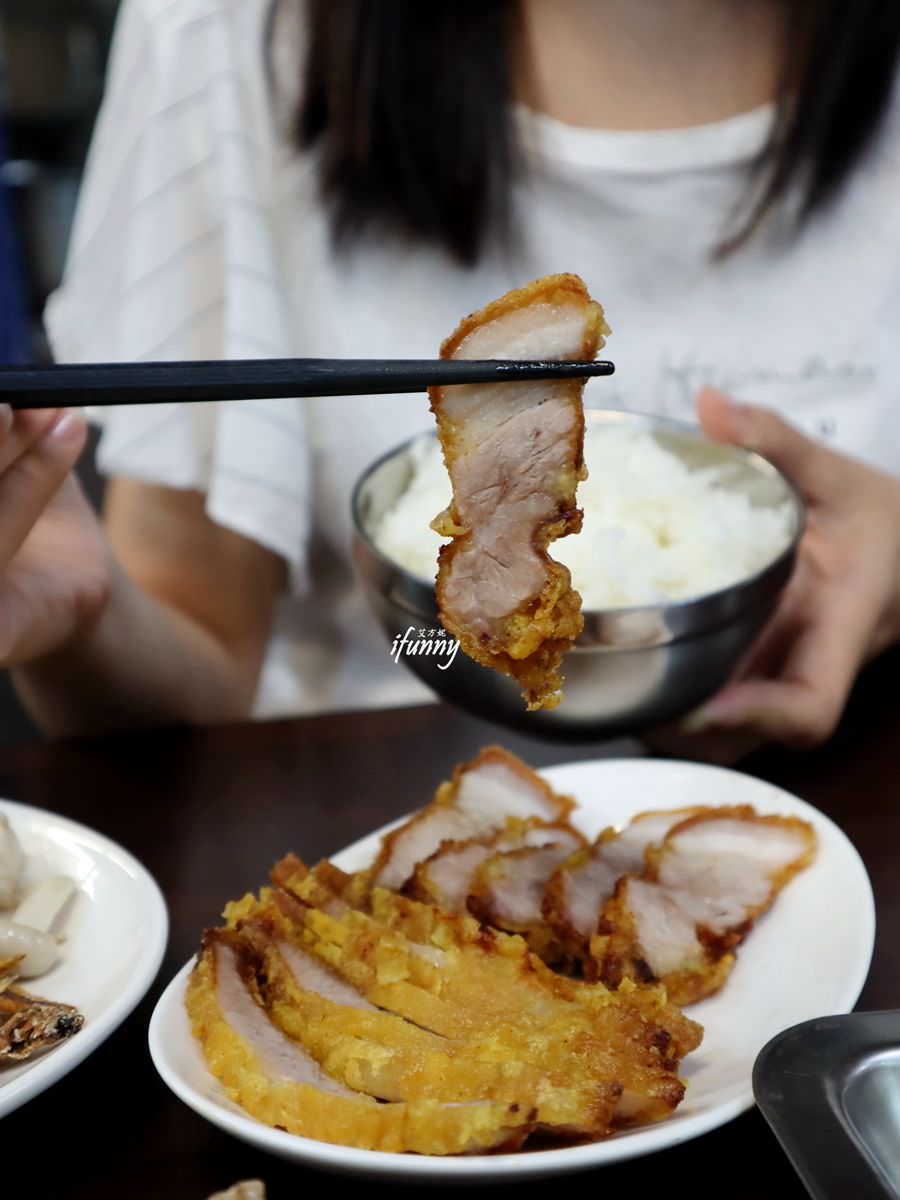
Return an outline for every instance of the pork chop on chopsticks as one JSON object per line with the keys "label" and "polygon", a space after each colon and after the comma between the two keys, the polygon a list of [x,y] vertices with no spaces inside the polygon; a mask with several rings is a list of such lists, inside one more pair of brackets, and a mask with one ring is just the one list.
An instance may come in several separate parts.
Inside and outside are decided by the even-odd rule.
{"label": "pork chop on chopsticks", "polygon": [[[561,702],[561,659],[582,630],[581,597],[572,587],[568,569],[551,558],[546,549],[557,538],[581,530],[582,513],[576,506],[576,486],[586,475],[583,458],[583,380],[458,386],[430,389],[431,402],[452,487],[452,503],[432,524],[437,533],[452,539],[440,552],[436,589],[441,621],[469,656],[486,667],[514,677],[521,686],[529,709],[550,708]],[[576,275],[555,275],[512,292],[465,319],[441,348],[442,358],[515,358],[593,360],[609,331],[602,310]]]}

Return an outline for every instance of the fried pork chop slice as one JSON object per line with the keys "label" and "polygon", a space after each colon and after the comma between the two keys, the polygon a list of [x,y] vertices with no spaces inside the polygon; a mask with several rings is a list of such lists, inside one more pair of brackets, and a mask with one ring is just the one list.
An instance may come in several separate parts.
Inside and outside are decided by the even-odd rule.
{"label": "fried pork chop slice", "polygon": [[482,839],[474,838],[466,840],[442,842],[438,849],[427,859],[417,864],[405,890],[406,894],[417,900],[434,904],[449,912],[461,914],[468,911],[468,900],[472,882],[480,866],[495,853],[496,838]]}
{"label": "fried pork chop slice", "polygon": [[532,1064],[499,1052],[492,1039],[447,1038],[420,1028],[391,1013],[382,1011],[311,955],[284,938],[278,931],[280,913],[270,905],[260,904],[254,915],[240,922],[237,930],[256,957],[262,999],[268,1015],[283,1032],[303,1046],[329,1075],[357,1091],[388,1101],[438,1100],[446,1103],[481,1100],[507,1101],[534,1110],[537,1127],[547,1134],[599,1136],[607,1131],[619,1096],[615,1089],[589,1084],[572,1087],[561,1070],[554,1076]]}
{"label": "fried pork chop slice", "polygon": [[552,927],[543,917],[542,906],[547,885],[556,870],[580,846],[580,839],[573,837],[559,839],[547,845],[524,847],[497,853],[486,859],[478,868],[469,886],[468,909],[481,921],[503,931],[521,934],[535,953],[548,963],[560,961],[564,956],[564,950],[555,937]]}
{"label": "fried pork chop slice", "polygon": [[434,904],[450,912],[461,913],[469,911],[468,903],[479,868],[489,859],[497,855],[531,847],[563,846],[568,854],[573,848],[584,844],[584,838],[566,822],[550,822],[534,819],[524,822],[511,817],[503,829],[490,837],[443,842],[429,858],[417,864],[403,892],[415,899]]}
{"label": "fried pork chop slice", "polygon": [[699,1046],[702,1039],[702,1028],[669,1002],[665,989],[659,986],[626,987],[621,993],[613,993],[593,982],[577,981],[558,974],[531,952],[521,937],[486,929],[473,920],[448,914],[432,905],[420,903],[377,888],[369,897],[368,906],[373,915],[387,927],[401,932],[411,941],[423,947],[473,947],[481,957],[490,948],[496,951],[494,967],[517,988],[525,987],[549,993],[556,999],[580,1005],[588,1011],[590,1021],[596,1012],[619,1003],[637,1007],[652,1024],[654,1044],[675,1064]]}
{"label": "fried pork chop slice", "polygon": [[647,849],[663,840],[670,829],[688,817],[705,810],[698,808],[684,808],[675,810],[654,811],[638,814],[620,833],[611,827],[602,831],[592,846],[578,850],[555,870],[547,884],[543,897],[542,912],[557,941],[568,958],[580,963],[588,956],[590,938],[596,931],[602,910],[612,896],[617,882],[625,874],[639,875],[644,871]]}
{"label": "fried pork chop slice", "polygon": [[597,984],[576,984],[555,974],[531,953],[522,939],[482,927],[472,918],[456,916],[379,888],[370,893],[367,913],[346,908],[341,917],[305,905],[320,897],[322,885],[316,871],[295,879],[289,896],[275,891],[272,898],[292,927],[291,938],[328,965],[377,1006],[446,1037],[475,1037],[495,1045],[500,1055],[533,1063],[551,1074],[563,1070],[569,1088],[614,1088],[613,1124],[661,1119],[673,1111],[685,1092],[677,1073],[680,1058],[700,1043],[701,1029],[669,1005],[659,989],[631,989],[651,993],[635,1002],[628,990],[618,995]]}
{"label": "fried pork chop slice", "polygon": [[544,780],[515,756],[499,747],[493,746],[481,751],[471,762],[455,769],[452,780],[438,787],[434,801],[404,824],[384,837],[380,852],[370,872],[372,884],[399,890],[406,884],[418,863],[428,858],[446,841],[458,841],[491,836],[505,827],[510,818],[526,821],[536,819],[552,822],[565,820],[575,804],[571,799],[557,795]]}
{"label": "fried pork chop slice", "polygon": [[[325,859],[310,870],[289,856],[272,873],[288,894],[272,893],[277,904],[285,904],[289,918],[296,919],[295,901],[339,918],[356,909],[371,916],[385,928],[401,934],[418,948],[418,953],[438,967],[445,949],[476,950],[475,963],[488,952],[495,959],[490,967],[516,988],[538,988],[541,1003],[547,990],[553,998],[584,1006],[591,1013],[620,1001],[638,1007],[655,1028],[656,1045],[662,1045],[657,1032],[662,1028],[669,1058],[676,1063],[701,1044],[702,1028],[669,1002],[664,988],[656,986],[633,987],[627,979],[623,986],[627,995],[612,999],[608,989],[593,982],[584,983],[559,975],[531,952],[522,938],[482,927],[475,919],[447,912],[441,908],[378,888],[361,887],[362,875],[345,873]],[[229,906],[225,913],[233,920],[252,913],[253,897]]]}
{"label": "fried pork chop slice", "polygon": [[594,976],[615,987],[624,978],[662,981],[675,1004],[691,1004],[719,990],[734,965],[734,951],[751,930],[754,920],[771,906],[780,890],[814,858],[816,839],[811,825],[797,818],[759,815],[749,806],[700,812],[673,826],[660,845],[649,849],[643,878],[627,875],[620,879],[600,918],[599,931],[590,944]]}
{"label": "fried pork chop slice", "polygon": [[432,1099],[405,1103],[380,1103],[349,1088],[327,1074],[304,1048],[286,1036],[271,1022],[261,1002],[252,961],[248,962],[240,935],[231,929],[207,932],[202,950],[188,983],[186,1003],[195,1036],[200,1040],[207,1065],[231,1099],[260,1122],[306,1137],[364,1149],[442,1155],[517,1148],[532,1129],[532,1114],[519,1105],[500,1102],[446,1104]]}
{"label": "fried pork chop slice", "polygon": [[[431,389],[430,396],[452,489],[452,503],[432,524],[437,532],[453,540],[441,548],[436,588],[441,620],[471,659],[514,678],[521,684],[529,709],[551,708],[561,700],[560,662],[582,629],[581,596],[572,589],[569,570],[549,557],[547,547],[555,538],[580,531],[582,516],[575,499],[577,483],[586,477],[583,459],[583,380],[458,386]],[[514,358],[593,360],[609,331],[601,307],[592,301],[582,281],[575,275],[549,276],[505,296],[465,319],[441,348],[442,358]]]}

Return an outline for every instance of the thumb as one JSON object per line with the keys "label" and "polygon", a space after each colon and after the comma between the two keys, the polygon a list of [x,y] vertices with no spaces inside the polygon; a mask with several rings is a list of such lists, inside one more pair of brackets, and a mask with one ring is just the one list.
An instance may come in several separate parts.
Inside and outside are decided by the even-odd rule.
{"label": "thumb", "polygon": [[839,474],[834,470],[838,459],[830,450],[803,434],[769,409],[736,403],[720,391],[706,386],[698,394],[697,409],[700,423],[707,436],[716,441],[740,446],[756,452],[774,464],[809,498],[819,498],[825,491],[833,493]]}

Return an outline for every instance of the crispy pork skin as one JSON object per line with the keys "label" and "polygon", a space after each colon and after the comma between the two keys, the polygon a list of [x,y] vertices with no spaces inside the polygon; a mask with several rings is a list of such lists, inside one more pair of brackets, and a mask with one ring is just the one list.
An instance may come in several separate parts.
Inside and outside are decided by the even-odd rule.
{"label": "crispy pork skin", "polygon": [[532,1128],[532,1115],[518,1105],[499,1102],[446,1104],[433,1100],[382,1104],[345,1086],[327,1074],[307,1051],[277,1028],[263,1007],[252,965],[248,964],[241,936],[231,929],[207,932],[202,950],[188,984],[186,1002],[195,1036],[200,1040],[208,1067],[231,1099],[259,1121],[299,1135],[365,1149],[444,1155],[512,1148],[520,1144]]}
{"label": "crispy pork skin", "polygon": [[[619,1095],[612,1088],[585,1081],[569,1086],[560,1070],[554,1080],[540,1067],[523,1058],[498,1053],[489,1040],[446,1037],[421,1028],[392,1013],[378,1009],[317,960],[276,932],[264,904],[255,915],[240,924],[239,935],[247,940],[258,957],[259,990],[268,1016],[286,1035],[303,1046],[329,1075],[356,1091],[387,1101],[437,1100],[449,1104],[491,1099],[520,1105],[524,1111],[534,1109],[537,1125],[546,1133],[596,1136],[606,1131]],[[343,990],[335,1001],[335,983]]]}
{"label": "crispy pork skin", "polygon": [[[549,557],[547,547],[555,538],[580,531],[582,515],[575,498],[577,483],[586,477],[583,459],[584,421],[581,380],[457,386],[431,389],[431,402],[452,487],[452,504],[434,522],[435,530],[453,540],[441,549],[436,587],[441,620],[471,659],[513,677],[521,684],[529,709],[552,708],[561,701],[561,661],[582,629],[581,597],[572,589],[569,570]],[[464,320],[441,348],[442,358],[514,358],[592,360],[609,332],[601,307],[592,301],[582,281],[575,275],[550,276],[510,293]]]}
{"label": "crispy pork skin", "polygon": [[684,1094],[677,1072],[680,1059],[699,1044],[702,1030],[668,1003],[662,988],[636,988],[628,980],[619,994],[596,984],[577,983],[556,974],[531,952],[522,938],[487,929],[470,917],[458,916],[379,888],[369,893],[364,910],[347,910],[339,920],[310,905],[318,894],[317,869],[292,883],[290,904],[280,909],[284,923],[280,933],[328,965],[377,1007],[444,1037],[473,1040],[505,1060],[530,1062],[545,1072],[550,1083],[590,1096],[590,1118],[598,1123],[604,1111],[608,1131],[630,1121],[662,1119],[674,1110]]}

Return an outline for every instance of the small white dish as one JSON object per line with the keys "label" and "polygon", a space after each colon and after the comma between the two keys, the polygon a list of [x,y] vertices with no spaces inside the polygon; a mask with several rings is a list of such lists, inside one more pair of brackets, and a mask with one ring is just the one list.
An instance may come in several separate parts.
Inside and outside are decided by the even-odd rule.
{"label": "small white dish", "polygon": [[[574,821],[591,837],[607,825],[624,825],[637,811],[698,805],[753,804],[759,812],[799,816],[813,823],[820,841],[815,862],[790,883],[741,948],[735,969],[722,993],[687,1010],[706,1029],[703,1044],[683,1065],[689,1088],[685,1100],[670,1120],[587,1145],[512,1154],[443,1158],[379,1153],[323,1143],[281,1132],[256,1122],[231,1103],[205,1067],[200,1047],[192,1036],[182,999],[191,963],[177,974],[159,1001],[150,1024],[150,1052],[161,1077],[184,1102],[215,1125],[257,1147],[300,1163],[343,1173],[420,1181],[512,1180],[572,1172],[654,1152],[698,1136],[732,1119],[753,1104],[751,1077],[754,1060],[766,1041],[787,1027],[813,1017],[850,1011],[863,987],[871,959],[875,928],[874,900],[865,867],[847,836],[818,810],[774,786],[730,770],[683,762],[621,759],[571,764],[542,772],[555,789],[578,799]],[[384,830],[380,830],[332,857],[345,870],[361,869],[372,860]]]}
{"label": "small white dish", "polygon": [[160,966],[169,934],[166,904],[153,878],[133,856],[106,837],[59,815],[0,799],[0,812],[7,816],[28,857],[26,883],[30,885],[49,875],[62,874],[74,879],[78,889],[63,915],[62,929],[65,939],[59,964],[38,979],[23,981],[23,987],[41,996],[77,1007],[86,1019],[81,1031],[48,1052],[18,1065],[0,1067],[0,1118],[50,1087],[81,1062],[114,1031],[147,992]]}

